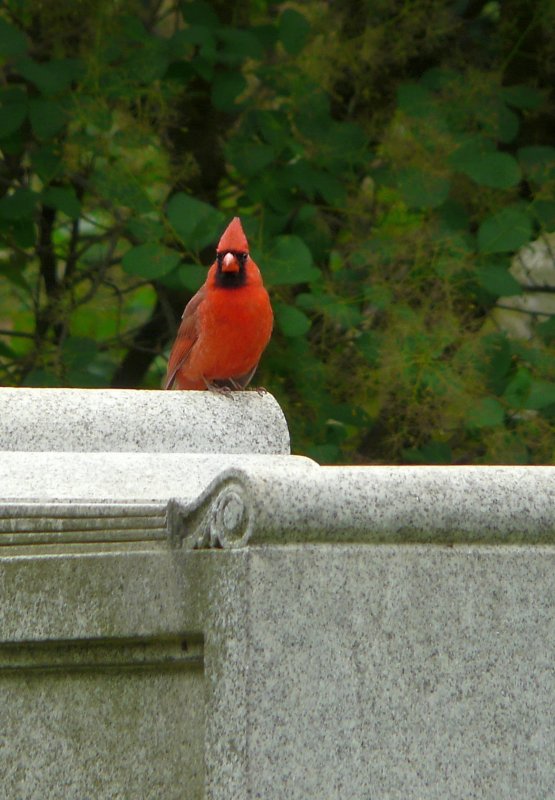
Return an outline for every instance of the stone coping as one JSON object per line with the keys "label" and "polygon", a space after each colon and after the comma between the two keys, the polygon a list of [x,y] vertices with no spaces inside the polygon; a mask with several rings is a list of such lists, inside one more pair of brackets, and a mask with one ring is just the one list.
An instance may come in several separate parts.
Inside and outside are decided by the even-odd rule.
{"label": "stone coping", "polygon": [[382,467],[323,467],[298,474],[264,467],[254,470],[232,468],[222,472],[193,503],[172,501],[168,510],[168,528],[173,546],[234,548],[257,544],[305,542],[340,543],[546,543],[555,544],[555,467],[456,466]]}
{"label": "stone coping", "polygon": [[218,394],[212,392],[81,389],[19,388],[0,388],[0,450],[39,451],[81,451],[233,453],[290,454],[289,432],[283,412],[271,394],[252,391]]}
{"label": "stone coping", "polygon": [[318,469],[318,464],[306,458],[293,456],[253,454],[221,454],[97,452],[38,452],[0,451],[0,501],[62,503],[165,503],[175,496],[192,503],[222,471],[233,467],[244,468],[255,473],[260,469],[278,470],[281,474],[292,472],[297,475],[299,470]]}
{"label": "stone coping", "polygon": [[555,467],[509,467],[499,466],[321,467],[303,457],[132,453],[34,453],[0,453],[0,544],[161,540],[175,548],[233,548],[271,544],[320,543],[555,544]]}

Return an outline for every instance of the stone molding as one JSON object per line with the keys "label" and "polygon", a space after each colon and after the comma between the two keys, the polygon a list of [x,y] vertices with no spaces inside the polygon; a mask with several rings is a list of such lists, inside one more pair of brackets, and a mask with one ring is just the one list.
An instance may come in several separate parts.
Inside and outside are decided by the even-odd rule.
{"label": "stone molding", "polygon": [[[551,544],[555,543],[555,467],[321,467],[306,459],[275,457],[248,459],[222,458],[221,465],[185,454],[158,465],[158,472],[148,473],[142,487],[135,482],[135,497],[106,496],[104,481],[100,498],[91,490],[90,499],[65,500],[52,496],[29,496],[29,488],[22,487],[22,496],[7,498],[0,503],[0,545],[56,544],[155,541],[169,541],[173,548],[242,548],[249,545],[300,543],[322,543]],[[117,454],[120,472],[125,465],[130,485],[145,461],[142,454]],[[63,476],[75,460],[75,454],[51,454],[53,471],[64,465]],[[196,482],[186,480],[194,466],[199,467]],[[174,495],[179,486],[192,490],[180,497]],[[112,454],[107,454],[106,469],[109,473]],[[168,465],[174,469],[172,481],[166,472]]]}
{"label": "stone molding", "polygon": [[139,504],[135,503],[105,503],[5,502],[0,503],[0,546],[27,546],[45,544],[60,544],[122,542],[166,540],[166,508],[164,503]]}
{"label": "stone molding", "polygon": [[170,542],[176,547],[235,549],[250,545],[276,543],[409,543],[468,544],[555,543],[555,467],[316,467],[300,469],[270,468],[266,465],[256,470],[226,469],[193,501],[171,500],[168,506],[168,529]]}
{"label": "stone molding", "polygon": [[131,390],[22,388],[0,388],[0,451],[46,451],[212,453],[290,454],[290,445],[288,427],[281,408],[271,394],[249,391],[224,394],[191,391],[179,392]]}

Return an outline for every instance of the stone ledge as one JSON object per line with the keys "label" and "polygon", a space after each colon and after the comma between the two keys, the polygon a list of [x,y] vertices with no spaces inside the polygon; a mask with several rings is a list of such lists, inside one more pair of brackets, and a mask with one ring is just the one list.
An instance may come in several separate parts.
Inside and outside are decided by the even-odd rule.
{"label": "stone ledge", "polygon": [[237,548],[267,544],[326,543],[549,544],[555,544],[555,467],[321,467],[304,457],[234,454],[142,453],[48,453],[4,452],[0,454],[0,544],[13,545],[84,542],[168,541],[176,548]]}
{"label": "stone ledge", "polygon": [[168,511],[169,534],[174,546],[235,548],[247,545],[314,542],[333,543],[496,543],[555,543],[555,467],[323,467],[296,473],[264,464],[257,469],[230,469],[222,472],[200,496],[192,502],[172,501]]}
{"label": "stone ledge", "polygon": [[233,392],[228,395],[192,391],[176,392],[131,390],[0,388],[0,450],[39,451],[78,451],[233,453],[290,454],[289,432],[283,412],[271,394],[253,391]]}
{"label": "stone ledge", "polygon": [[165,503],[176,496],[193,502],[223,470],[234,467],[247,469],[255,473],[265,468],[287,474],[291,470],[295,475],[308,469],[320,469],[316,463],[304,457],[279,455],[271,456],[259,454],[223,454],[96,452],[34,452],[0,451],[0,502],[61,503]]}

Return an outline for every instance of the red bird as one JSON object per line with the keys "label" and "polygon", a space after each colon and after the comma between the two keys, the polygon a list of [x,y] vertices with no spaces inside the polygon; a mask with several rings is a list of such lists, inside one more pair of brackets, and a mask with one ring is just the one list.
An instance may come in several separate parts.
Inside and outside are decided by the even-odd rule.
{"label": "red bird", "polygon": [[235,217],[227,227],[218,244],[216,259],[209,270],[205,283],[187,304],[169,359],[165,389],[193,390],[244,389],[253,377],[260,358],[270,338],[273,325],[273,314],[268,294],[264,287],[259,269],[250,256],[248,243],[239,218]]}

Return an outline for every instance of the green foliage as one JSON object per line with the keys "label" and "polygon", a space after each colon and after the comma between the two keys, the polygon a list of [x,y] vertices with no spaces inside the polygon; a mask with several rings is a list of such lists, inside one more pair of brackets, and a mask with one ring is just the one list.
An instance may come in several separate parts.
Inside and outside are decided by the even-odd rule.
{"label": "green foliage", "polygon": [[513,252],[530,241],[532,230],[532,223],[524,207],[507,207],[491,216],[486,218],[479,227],[477,236],[479,252],[486,253]]}
{"label": "green foliage", "polygon": [[198,252],[219,238],[224,220],[224,215],[205,202],[197,200],[182,193],[178,193],[172,197],[167,206],[167,217],[175,232],[185,246],[192,251]]}
{"label": "green foliage", "polygon": [[145,243],[132,248],[126,252],[122,259],[121,263],[124,270],[132,275],[137,275],[149,279],[158,278],[170,272],[176,267],[180,260],[179,254],[163,245],[154,243]]}
{"label": "green foliage", "polygon": [[551,461],[555,447],[555,321],[545,315],[532,319],[530,340],[515,339],[497,325],[495,313],[505,297],[528,292],[509,269],[518,249],[555,229],[555,149],[549,144],[554,112],[548,95],[554,76],[549,15],[538,14],[539,4],[516,0],[511,14],[494,13],[494,8],[427,0],[403,9],[388,4],[239,2],[232,4],[197,0],[70,4],[7,0],[0,11],[0,366],[5,385],[158,386],[182,308],[204,280],[218,238],[230,217],[240,215],[273,301],[277,326],[256,380],[277,395],[289,418],[295,450],[325,461],[413,463],[542,463]]}

